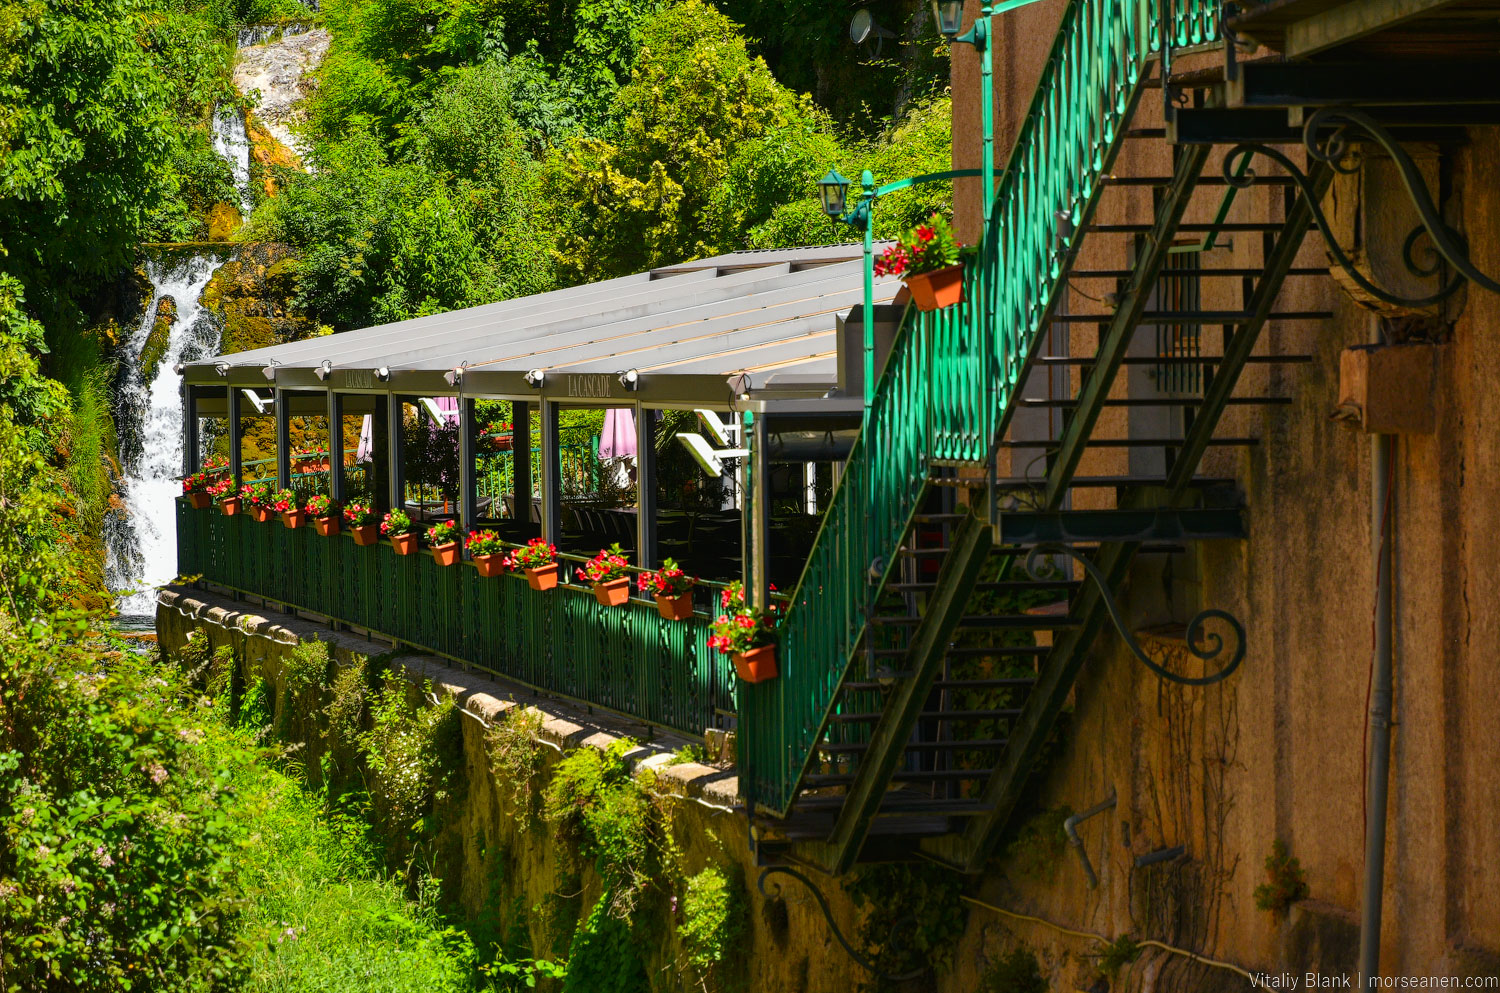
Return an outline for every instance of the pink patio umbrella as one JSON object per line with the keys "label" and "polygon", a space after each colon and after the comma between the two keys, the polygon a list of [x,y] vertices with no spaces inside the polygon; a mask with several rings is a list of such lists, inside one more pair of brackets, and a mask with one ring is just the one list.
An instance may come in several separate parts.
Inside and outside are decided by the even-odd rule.
{"label": "pink patio umbrella", "polygon": [[598,452],[600,459],[632,456],[637,453],[636,440],[636,427],[632,408],[608,408],[605,413]]}

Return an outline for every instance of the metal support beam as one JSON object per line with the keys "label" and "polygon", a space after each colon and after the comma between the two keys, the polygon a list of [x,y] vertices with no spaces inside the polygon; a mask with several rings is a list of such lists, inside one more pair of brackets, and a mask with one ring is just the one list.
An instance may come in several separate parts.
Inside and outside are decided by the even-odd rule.
{"label": "metal support beam", "polygon": [[[1243,142],[1270,144],[1294,144],[1303,141],[1303,127],[1291,124],[1286,107],[1243,107],[1239,108],[1180,109],[1167,127],[1167,140],[1177,144],[1231,144]],[[1395,136],[1403,141],[1442,141],[1461,136],[1457,129],[1473,125],[1489,125],[1500,123],[1500,105],[1459,105],[1441,107],[1385,106],[1367,109],[1379,122],[1391,128]]]}
{"label": "metal support beam", "polygon": [[475,526],[477,519],[477,505],[475,459],[476,424],[473,398],[458,396],[459,408],[459,504],[458,511],[461,530],[466,532]]}
{"label": "metal support beam", "polygon": [[196,387],[185,385],[181,386],[185,416],[182,458],[183,476],[190,475],[197,471],[200,447],[196,397]]}
{"label": "metal support beam", "polygon": [[749,505],[746,509],[750,523],[750,581],[746,590],[748,605],[764,610],[769,607],[769,547],[771,508],[773,492],[770,477],[770,445],[767,417],[762,414],[754,417],[750,434]]}
{"label": "metal support beam", "polygon": [[1329,63],[1252,62],[1241,65],[1238,78],[1226,83],[1226,105],[1232,108],[1322,106],[1368,107],[1482,105],[1500,103],[1500,59],[1475,62],[1452,60],[1441,62],[1402,62],[1395,72],[1389,62]]}
{"label": "metal support beam", "polygon": [[274,408],[276,447],[276,475],[278,489],[290,488],[291,464],[290,439],[290,412],[287,392],[278,388],[274,392]]}
{"label": "metal support beam", "polygon": [[229,439],[229,471],[236,494],[243,483],[242,452],[242,424],[240,414],[240,397],[237,387],[226,386],[226,411]]}
{"label": "metal support beam", "polygon": [[561,484],[561,472],[558,421],[558,403],[545,399],[540,402],[541,488],[541,537],[550,544],[558,544],[561,536],[560,518],[561,510],[560,490]]}
{"label": "metal support beam", "polygon": [[387,407],[386,411],[388,463],[388,487],[387,499],[389,509],[399,509],[404,507],[404,493],[405,475],[402,457],[404,426],[404,406],[399,395],[391,394],[386,397]]}
{"label": "metal support beam", "polygon": [[530,421],[531,417],[531,405],[524,401],[513,401],[511,415],[513,434],[512,456],[513,468],[512,502],[515,520],[529,526],[531,522],[532,494],[533,488]]}
{"label": "metal support beam", "polygon": [[654,568],[658,565],[656,537],[657,473],[655,442],[657,412],[638,406],[635,411],[637,475],[637,564],[644,568]]}
{"label": "metal support beam", "polygon": [[1176,540],[1242,539],[1247,537],[1242,511],[1232,508],[1153,508],[1141,510],[1119,509],[1075,511],[1004,512],[995,525],[995,544],[1020,545],[1130,540],[1145,542]]}
{"label": "metal support beam", "polygon": [[1453,4],[1456,0],[1359,0],[1338,5],[1288,24],[1285,31],[1284,52],[1288,59],[1304,58],[1397,26],[1405,22],[1434,12]]}
{"label": "metal support beam", "polygon": [[1121,294],[1121,302],[1100,342],[1093,369],[1078,396],[1078,406],[1069,419],[1057,444],[1057,453],[1050,466],[1043,505],[1046,509],[1059,509],[1066,493],[1066,482],[1076,469],[1102,409],[1102,402],[1106,397],[1168,255],[1172,240],[1190,201],[1193,189],[1210,151],[1207,146],[1187,146],[1180,150],[1172,184],[1163,194],[1152,229],[1146,236],[1141,257]]}
{"label": "metal support beam", "polygon": [[943,664],[944,657],[991,547],[991,528],[979,518],[967,514],[954,531],[948,555],[943,559],[934,594],[912,636],[903,669],[912,675],[898,682],[885,704],[828,841],[825,863],[830,873],[841,876],[853,867],[876,813]]}
{"label": "metal support beam", "polygon": [[344,466],[344,443],[341,396],[330,389],[327,394],[328,420],[327,438],[329,461],[330,497],[335,504],[342,504],[346,497]]}
{"label": "metal support beam", "polygon": [[[931,854],[969,873],[979,872],[990,855],[1021,793],[1093,642],[1108,621],[1103,593],[1095,583],[1086,583],[1072,608],[1081,625],[1058,634],[1055,646],[1010,733],[1008,746],[980,798],[988,811],[970,821],[960,840],[937,840],[925,845]],[[1247,308],[1254,316],[1225,344],[1225,359],[1205,386],[1203,407],[1185,434],[1180,456],[1168,471],[1166,485],[1168,507],[1182,500],[1240,374],[1313,221],[1308,199],[1299,196],[1264,263],[1264,274],[1257,284]],[[1112,591],[1122,583],[1140,543],[1116,542],[1102,545],[1094,563]],[[1320,198],[1331,183],[1332,170],[1321,164],[1309,174],[1313,193]]]}

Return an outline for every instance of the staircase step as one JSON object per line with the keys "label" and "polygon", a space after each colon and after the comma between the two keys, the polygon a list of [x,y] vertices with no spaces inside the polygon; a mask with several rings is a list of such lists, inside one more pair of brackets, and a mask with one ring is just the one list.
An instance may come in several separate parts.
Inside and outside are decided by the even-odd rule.
{"label": "staircase step", "polygon": [[[1079,622],[1068,617],[1028,615],[973,615],[960,618],[958,626],[962,629],[1009,629],[1019,630],[1042,629],[1048,630],[1077,627]],[[873,625],[885,627],[914,627],[921,622],[921,617],[899,616],[870,618]]]}
{"label": "staircase step", "polygon": [[[1258,278],[1264,274],[1264,270],[1256,268],[1230,268],[1198,267],[1200,268],[1162,269],[1158,278]],[[1096,269],[1092,270],[1070,270],[1069,279],[1079,278],[1127,279],[1134,275],[1134,269]],[[1326,276],[1330,271],[1325,267],[1305,267],[1288,270],[1287,276]]]}
{"label": "staircase step", "polygon": [[[891,775],[891,781],[914,782],[948,782],[985,779],[995,770],[989,769],[967,770],[899,771]],[[804,777],[803,784],[806,788],[817,788],[852,784],[856,778],[856,774],[809,774]]]}
{"label": "staircase step", "polygon": [[[1162,187],[1170,186],[1174,180],[1172,176],[1118,176],[1106,174],[1099,179],[1101,185],[1126,187],[1135,186]],[[1292,186],[1294,181],[1288,176],[1266,175],[1256,175],[1250,178],[1254,185],[1277,186]],[[1196,179],[1196,185],[1201,187],[1222,186],[1227,185],[1223,175],[1205,174]]]}
{"label": "staircase step", "polygon": [[[908,743],[905,747],[905,751],[927,751],[936,752],[1004,747],[1009,739],[973,739],[971,740],[955,740],[939,742],[922,742]],[[852,743],[824,744],[817,746],[817,751],[832,753],[857,753],[865,751],[870,747],[869,742]]]}
{"label": "staircase step", "polygon": [[[992,719],[1012,719],[1020,715],[1020,709],[993,709],[991,710],[963,710],[922,712],[919,719],[924,721],[938,720],[942,721]],[[834,714],[830,716],[829,721],[843,723],[877,722],[882,715],[877,713]]]}
{"label": "staircase step", "polygon": [[[1102,488],[1128,486],[1166,486],[1167,480],[1162,476],[1125,475],[1121,476],[1074,476],[1068,483],[1069,488]],[[997,488],[1043,488],[1046,484],[1045,478],[1016,477],[1002,477],[996,480]],[[1194,476],[1190,485],[1211,487],[1233,485],[1235,481],[1225,477]],[[1046,447],[1050,442],[1033,442],[1031,447]]]}
{"label": "staircase step", "polygon": [[[1174,447],[1183,445],[1183,438],[1110,438],[1090,437],[1082,443],[1087,447],[1109,447],[1114,448],[1166,446]],[[1247,437],[1221,437],[1210,439],[1207,444],[1214,447],[1242,447],[1259,445],[1259,439]],[[1050,443],[1030,441],[1005,441],[998,442],[1000,448],[1048,448]]]}
{"label": "staircase step", "polygon": [[[995,656],[1000,655],[1012,655],[1043,656],[1051,650],[1045,646],[991,646],[987,647],[949,647],[944,654],[950,658]],[[871,653],[874,657],[883,658],[904,657],[908,651],[902,647],[893,649],[876,649]]]}
{"label": "staircase step", "polygon": [[[1038,682],[1035,676],[968,680],[934,680],[933,687],[939,689],[985,689],[1030,686]],[[855,681],[845,683],[843,688],[848,692],[877,691],[890,688],[887,682],[879,681]],[[891,679],[907,678],[911,673],[892,673]]]}
{"label": "staircase step", "polygon": [[[1133,407],[1148,408],[1172,406],[1200,406],[1205,402],[1201,396],[1181,396],[1181,397],[1105,399],[1102,404],[1107,407]],[[1021,407],[1044,408],[1073,408],[1077,406],[1077,400],[1068,399],[1024,398],[1019,401]],[[1226,401],[1228,405],[1290,405],[1293,399],[1289,397],[1232,397]]]}
{"label": "staircase step", "polygon": [[[923,797],[884,802],[877,812],[877,816],[930,816],[934,815],[959,816],[976,816],[989,813],[994,809],[991,805],[975,800],[944,801]],[[795,810],[820,810],[841,808],[845,802],[843,796],[823,797],[812,797],[802,796],[795,801]]]}
{"label": "staircase step", "polygon": [[[978,583],[972,588],[976,591],[999,592],[1031,592],[1047,589],[1072,589],[1081,586],[1081,581],[1073,580],[1010,580]],[[890,591],[899,592],[922,592],[934,590],[937,584],[930,582],[904,582],[902,583],[888,583],[885,588]]]}
{"label": "staircase step", "polygon": [[[1217,364],[1224,359],[1220,354],[1188,357],[1176,356],[1127,356],[1120,361],[1126,365],[1150,365],[1183,364],[1202,365]],[[1311,363],[1315,358],[1310,354],[1288,354],[1284,355],[1253,355],[1246,358],[1245,363],[1251,364]],[[1094,365],[1097,357],[1049,356],[1036,356],[1036,361],[1046,365]]]}
{"label": "staircase step", "polygon": [[[1163,312],[1144,312],[1136,322],[1136,326],[1205,324],[1210,325],[1242,323],[1253,319],[1255,315],[1245,311],[1223,311]],[[1333,317],[1332,311],[1320,310],[1275,312],[1268,315],[1267,320],[1293,321],[1310,320],[1327,320]],[[1053,323],[1066,324],[1106,324],[1114,318],[1113,313],[1055,315],[1050,319]]]}
{"label": "staircase step", "polygon": [[[1206,222],[1190,223],[1177,224],[1176,231],[1183,233],[1206,233],[1210,232],[1235,233],[1270,232],[1282,230],[1282,222],[1227,222],[1216,224]],[[1149,223],[1095,223],[1087,226],[1086,230],[1099,233],[1149,233],[1154,229],[1154,225]]]}
{"label": "staircase step", "polygon": [[914,515],[913,521],[917,523],[957,523],[969,515],[962,513],[926,513]]}

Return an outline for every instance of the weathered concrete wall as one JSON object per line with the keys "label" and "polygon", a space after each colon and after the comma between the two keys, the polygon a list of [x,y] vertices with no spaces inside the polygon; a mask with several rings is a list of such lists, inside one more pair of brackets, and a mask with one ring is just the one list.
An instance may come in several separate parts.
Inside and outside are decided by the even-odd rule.
{"label": "weathered concrete wall", "polygon": [[[1101,883],[1091,892],[1072,853],[1048,879],[1027,878],[1002,858],[982,891],[995,904],[1103,935],[1159,938],[1256,971],[1353,970],[1363,867],[1365,737],[1374,597],[1370,498],[1371,440],[1334,424],[1340,350],[1370,340],[1375,320],[1326,276],[1288,279],[1278,310],[1332,310],[1332,321],[1272,321],[1256,352],[1312,354],[1311,364],[1250,367],[1236,393],[1291,398],[1289,406],[1230,409],[1217,434],[1259,438],[1256,447],[1211,450],[1201,471],[1235,478],[1248,507],[1249,541],[1205,543],[1188,555],[1141,561],[1125,593],[1130,616],[1142,626],[1184,618],[1200,607],[1228,608],[1246,623],[1250,649],[1243,667],[1227,684],[1198,690],[1164,685],[1125,654],[1113,633],[1100,638],[1081,678],[1065,744],[1043,779],[1042,805],[1083,809],[1115,791],[1119,806],[1080,828]],[[1435,392],[1439,427],[1434,435],[1400,437],[1394,468],[1395,602],[1395,714],[1381,963],[1385,975],[1500,975],[1500,747],[1488,701],[1500,698],[1500,564],[1494,550],[1500,527],[1500,391],[1500,296],[1470,287],[1443,314],[1450,324]],[[1500,273],[1500,131],[1474,128],[1468,144],[1443,150],[1451,189],[1445,209],[1483,270]],[[1014,136],[1049,44],[1057,8],[1047,3],[997,20],[997,133]],[[1312,897],[1282,921],[1255,907],[1253,891],[1265,878],[1262,862],[1279,837],[1303,866]],[[1144,990],[1234,989],[1243,979],[1150,950],[1127,974],[1128,988]],[[1014,930],[1081,989],[1090,988],[1085,953],[1098,945],[1037,924]],[[977,163],[977,70],[954,58],[955,166]],[[1130,143],[1113,168],[1118,176],[1170,175],[1170,148],[1157,139]],[[1098,222],[1151,220],[1149,190],[1106,192]],[[1229,220],[1262,221],[1283,217],[1282,191],[1260,187],[1239,198]],[[1262,257],[1259,236],[1237,233],[1204,264],[1257,267]],[[1079,266],[1128,268],[1123,238],[1095,237]],[[1238,309],[1236,281],[1218,280],[1203,286],[1204,309]],[[1101,312],[1099,287],[1075,282],[1067,313]],[[1398,211],[1399,188],[1366,183],[1366,209]],[[1079,473],[1124,472],[1125,454],[1095,450]],[[1144,870],[1133,867],[1134,857],[1180,844],[1185,858]],[[1132,127],[1160,127],[1160,91],[1149,90]],[[1127,411],[1113,408],[1101,419],[1099,433],[1120,435],[1130,429]],[[1097,330],[1086,325],[1071,332],[1073,354],[1093,354]],[[1209,221],[1218,197],[1201,190],[1187,219]],[[1297,265],[1326,265],[1322,240],[1313,234]],[[977,231],[977,194],[959,205]],[[1217,351],[1218,329],[1205,328],[1204,352]],[[1097,490],[1083,499],[1108,506],[1113,493]]]}

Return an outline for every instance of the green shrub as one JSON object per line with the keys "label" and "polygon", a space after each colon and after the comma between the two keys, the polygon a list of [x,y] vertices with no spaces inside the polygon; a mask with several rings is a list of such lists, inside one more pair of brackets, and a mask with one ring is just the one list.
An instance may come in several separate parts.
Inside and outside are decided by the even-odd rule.
{"label": "green shrub", "polygon": [[1017,947],[991,964],[981,977],[980,993],[1049,993],[1049,985],[1041,974],[1039,964],[1034,954],[1025,947]]}
{"label": "green shrub", "polygon": [[1253,894],[1257,909],[1268,911],[1278,918],[1285,916],[1291,904],[1307,898],[1309,891],[1304,872],[1297,858],[1290,856],[1285,842],[1278,838],[1273,841],[1272,850],[1264,862],[1267,878],[1267,882],[1256,887]]}
{"label": "green shrub", "polygon": [[486,737],[491,769],[498,786],[507,798],[511,814],[524,828],[534,824],[540,795],[536,787],[539,776],[544,766],[543,748],[538,739],[544,719],[541,711],[531,707],[516,707],[491,726]]}
{"label": "green shrub", "polygon": [[738,967],[743,966],[742,942],[748,927],[748,913],[744,882],[737,869],[727,876],[715,866],[710,866],[687,880],[682,906],[682,920],[676,931],[686,953],[686,961],[698,974],[716,978],[720,987],[743,977]]}

